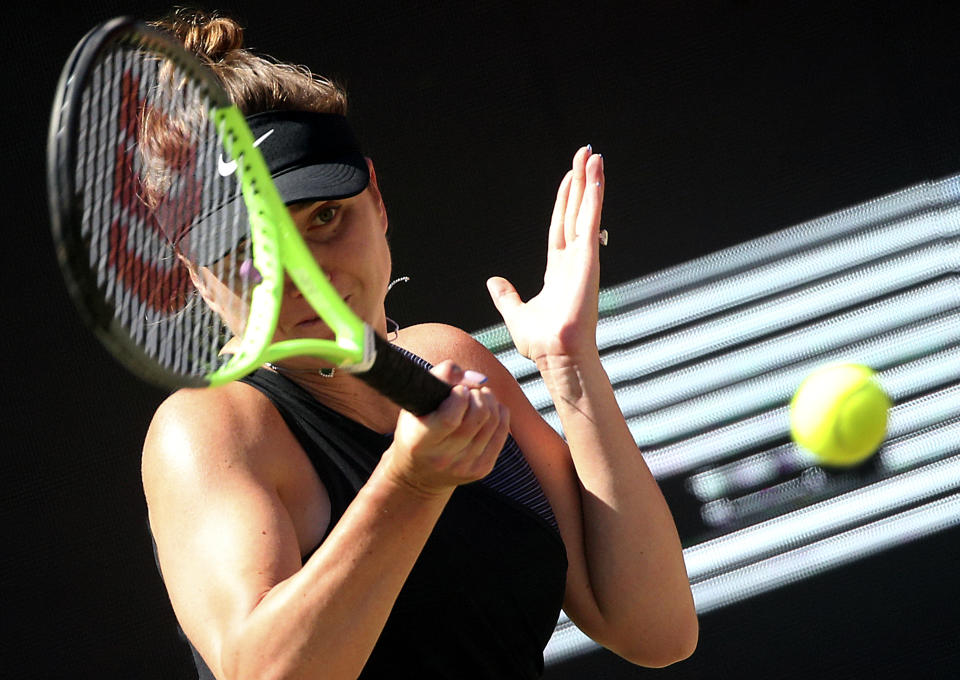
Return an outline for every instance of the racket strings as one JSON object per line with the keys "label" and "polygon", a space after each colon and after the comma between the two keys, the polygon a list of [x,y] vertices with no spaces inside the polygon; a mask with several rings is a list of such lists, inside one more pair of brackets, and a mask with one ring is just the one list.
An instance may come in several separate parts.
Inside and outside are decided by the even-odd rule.
{"label": "racket strings", "polygon": [[[87,245],[89,263],[114,317],[112,323],[121,326],[132,341],[166,369],[182,376],[200,377],[210,374],[230,358],[221,350],[231,336],[242,334],[253,285],[241,272],[249,235],[246,217],[239,206],[240,169],[230,177],[219,176],[220,144],[203,89],[174,63],[143,52],[134,45],[117,43],[103,52],[81,92],[75,180],[82,202],[81,237]],[[202,296],[196,287],[198,281],[205,288]]]}

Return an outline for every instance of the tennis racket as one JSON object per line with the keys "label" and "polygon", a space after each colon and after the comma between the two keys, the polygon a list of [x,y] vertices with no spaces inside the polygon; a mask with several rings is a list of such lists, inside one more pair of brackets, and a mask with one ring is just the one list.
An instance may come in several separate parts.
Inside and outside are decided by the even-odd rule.
{"label": "tennis racket", "polygon": [[[139,377],[164,388],[219,386],[247,375],[262,364],[296,356],[315,356],[353,374],[418,416],[432,411],[448,396],[450,388],[383,339],[352,312],[323,274],[291,219],[242,113],[235,107],[211,71],[172,37],[130,18],[117,18],[95,27],[75,47],[59,80],[48,140],[48,186],[53,235],[64,279],[82,317],[112,354]],[[335,338],[274,340],[286,274],[333,332]],[[236,162],[236,171],[226,178],[216,171],[226,157]],[[198,292],[198,285],[219,291],[213,304]]]}

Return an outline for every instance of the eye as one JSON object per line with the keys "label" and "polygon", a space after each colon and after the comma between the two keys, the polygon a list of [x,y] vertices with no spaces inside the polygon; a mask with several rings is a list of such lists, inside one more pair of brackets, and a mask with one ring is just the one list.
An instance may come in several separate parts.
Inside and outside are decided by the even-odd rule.
{"label": "eye", "polygon": [[335,205],[324,205],[313,215],[310,221],[310,226],[323,226],[330,223],[336,216],[339,210],[339,206]]}
{"label": "eye", "polygon": [[250,257],[252,251],[250,239],[248,238],[243,238],[237,245],[234,250],[233,255],[234,259],[241,261]]}

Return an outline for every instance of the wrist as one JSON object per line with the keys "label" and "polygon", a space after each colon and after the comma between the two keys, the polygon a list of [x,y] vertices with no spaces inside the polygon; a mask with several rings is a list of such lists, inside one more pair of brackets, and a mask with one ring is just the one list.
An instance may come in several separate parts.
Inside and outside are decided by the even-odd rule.
{"label": "wrist", "polygon": [[391,445],[384,454],[374,473],[379,480],[389,491],[422,501],[447,503],[457,485],[439,484],[431,484],[413,471],[405,469],[396,461],[397,457]]}
{"label": "wrist", "polygon": [[581,397],[587,390],[587,384],[595,384],[598,379],[604,383],[609,384],[608,378],[597,353],[578,356],[564,355],[552,355],[539,358],[536,363],[537,367],[546,387],[554,399],[561,398],[567,401],[572,401]]}
{"label": "wrist", "polygon": [[545,380],[549,380],[551,376],[564,376],[572,374],[576,375],[593,372],[602,368],[598,350],[594,349],[576,354],[543,354],[534,361],[538,371]]}

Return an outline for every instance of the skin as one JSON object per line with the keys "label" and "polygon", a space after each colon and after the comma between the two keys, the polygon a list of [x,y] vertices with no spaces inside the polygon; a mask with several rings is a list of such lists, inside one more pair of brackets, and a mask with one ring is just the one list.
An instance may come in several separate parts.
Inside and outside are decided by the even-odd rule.
{"label": "skin", "polygon": [[[267,398],[244,383],[174,393],[157,411],[143,450],[143,482],[165,582],[180,623],[218,678],[352,678],[358,676],[422,547],[456,486],[482,478],[491,470],[508,431],[516,438],[556,514],[569,562],[564,609],[584,632],[632,663],[660,667],[689,656],[696,646],[698,625],[676,530],[668,509],[627,428],[600,360],[596,342],[600,218],[604,187],[603,160],[585,147],[579,150],[559,189],[549,231],[547,265],[542,292],[525,303],[506,279],[491,278],[487,287],[520,352],[535,362],[555,402],[568,442],[564,442],[539,416],[512,377],[483,346],[458,329],[434,323],[401,330],[395,342],[435,364],[434,373],[456,387],[436,412],[417,419],[344,372],[330,378],[297,374],[295,379],[321,402],[379,432],[394,432],[394,440],[365,486],[324,541],[304,564],[300,558],[320,542],[330,522],[330,500],[305,454]],[[292,207],[291,214],[331,282],[357,314],[386,336],[384,301],[390,270],[386,214],[373,172],[369,189],[352,199]],[[280,337],[325,336],[326,331],[294,287],[288,285],[278,331]],[[319,367],[314,359],[285,361],[286,368]]]}

